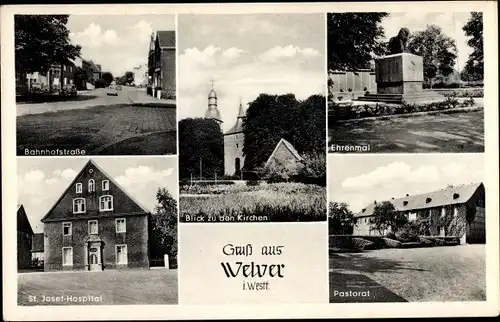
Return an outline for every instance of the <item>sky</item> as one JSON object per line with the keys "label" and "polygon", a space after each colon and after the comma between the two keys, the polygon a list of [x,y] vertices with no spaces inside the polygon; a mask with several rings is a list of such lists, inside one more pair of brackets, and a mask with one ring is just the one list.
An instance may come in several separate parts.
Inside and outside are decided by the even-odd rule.
{"label": "sky", "polygon": [[254,100],[260,93],[275,94],[294,93],[298,99],[304,99],[314,94],[324,94],[326,78],[325,67],[325,18],[323,14],[242,14],[238,15],[178,15],[178,47],[179,59],[178,96],[179,118],[196,117],[203,117],[207,109],[209,92],[213,83],[218,96],[218,106],[223,122],[223,129],[228,130],[236,121],[240,99],[244,105]]}
{"label": "sky", "polygon": [[79,44],[82,48],[81,52],[83,58],[88,60],[92,59],[96,64],[101,64],[103,71],[110,71],[115,77],[122,76],[127,71],[132,71],[133,67],[147,63],[151,34],[159,30],[175,30],[175,15],[122,15],[118,16],[106,15],[99,16],[93,15],[71,15],[68,22],[67,27],[70,32],[70,39],[73,44]]}
{"label": "sky", "polygon": [[459,159],[456,154],[447,154],[375,155],[370,154],[358,155],[349,155],[335,154],[328,156],[328,195],[329,201],[346,202],[354,212],[358,212],[368,204],[375,200],[382,201],[402,197],[408,194],[413,195],[442,189],[451,184],[455,185],[484,182],[484,166],[485,160],[483,154],[461,154]]}
{"label": "sky", "polygon": [[[86,157],[74,157],[70,158],[18,158],[17,173],[18,204],[23,204],[31,225],[35,233],[43,232],[43,225],[40,221],[47,213],[66,189],[90,158]],[[166,188],[174,198],[178,199],[177,174],[177,157],[93,157],[94,162],[119,184],[129,195],[136,199],[138,203],[153,213],[156,203],[155,197],[158,187]]]}
{"label": "sky", "polygon": [[436,25],[441,27],[443,33],[455,40],[458,53],[457,65],[459,70],[462,70],[469,56],[473,49],[467,45],[468,38],[462,28],[466,23],[470,17],[470,12],[453,12],[439,13],[431,12],[427,13],[418,11],[413,12],[402,12],[390,13],[390,16],[386,18],[381,22],[385,32],[386,41],[397,34],[401,28],[408,27],[411,33],[425,30],[427,25]]}

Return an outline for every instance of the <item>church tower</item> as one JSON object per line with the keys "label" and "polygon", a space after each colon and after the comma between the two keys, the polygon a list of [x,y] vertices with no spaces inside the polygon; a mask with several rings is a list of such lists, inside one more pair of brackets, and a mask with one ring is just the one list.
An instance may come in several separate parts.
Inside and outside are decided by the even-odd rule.
{"label": "church tower", "polygon": [[241,176],[241,171],[244,167],[243,144],[244,144],[243,123],[245,117],[245,113],[242,102],[240,101],[239,108],[237,117],[236,122],[232,128],[224,134],[224,170],[226,175],[234,175]]}
{"label": "church tower", "polygon": [[210,119],[212,119],[217,122],[217,123],[221,128],[222,130],[222,124],[223,122],[221,118],[220,111],[218,110],[217,101],[217,95],[213,87],[213,82],[212,84],[212,88],[208,96],[208,108],[205,114],[205,118]]}

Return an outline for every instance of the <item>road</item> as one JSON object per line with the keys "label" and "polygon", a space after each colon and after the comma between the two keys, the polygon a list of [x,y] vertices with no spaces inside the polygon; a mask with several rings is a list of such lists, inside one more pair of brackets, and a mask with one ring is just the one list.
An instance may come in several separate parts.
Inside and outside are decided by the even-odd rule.
{"label": "road", "polygon": [[[98,106],[102,106],[122,104],[132,104],[157,103],[160,101],[148,95],[147,96],[145,88],[139,88],[124,86],[122,86],[122,89],[117,96],[108,96],[106,93],[106,89],[101,88],[90,91],[79,92],[78,96],[76,98],[68,97],[68,100],[42,103],[16,103],[17,116],[33,114],[38,114],[48,112],[52,112],[76,109],[81,109]],[[163,100],[160,102],[171,103],[175,104],[175,100]]]}

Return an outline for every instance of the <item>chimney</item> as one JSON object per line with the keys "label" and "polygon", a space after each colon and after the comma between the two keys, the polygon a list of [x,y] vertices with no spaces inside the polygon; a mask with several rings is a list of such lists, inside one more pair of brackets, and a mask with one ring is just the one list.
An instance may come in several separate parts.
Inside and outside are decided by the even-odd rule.
{"label": "chimney", "polygon": [[378,204],[377,203],[376,199],[375,201],[374,199],[374,205]]}
{"label": "chimney", "polygon": [[393,197],[390,199],[394,200],[396,198]]}
{"label": "chimney", "polygon": [[406,194],[407,198],[409,195],[410,194]]}

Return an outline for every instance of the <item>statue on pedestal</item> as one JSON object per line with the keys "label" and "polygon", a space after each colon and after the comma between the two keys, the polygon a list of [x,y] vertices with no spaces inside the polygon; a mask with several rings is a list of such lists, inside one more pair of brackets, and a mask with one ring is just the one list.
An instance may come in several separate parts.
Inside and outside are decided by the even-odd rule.
{"label": "statue on pedestal", "polygon": [[389,43],[389,53],[390,55],[395,54],[404,53],[408,52],[407,47],[407,42],[410,35],[409,29],[407,28],[401,28],[397,36],[390,38]]}

